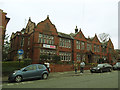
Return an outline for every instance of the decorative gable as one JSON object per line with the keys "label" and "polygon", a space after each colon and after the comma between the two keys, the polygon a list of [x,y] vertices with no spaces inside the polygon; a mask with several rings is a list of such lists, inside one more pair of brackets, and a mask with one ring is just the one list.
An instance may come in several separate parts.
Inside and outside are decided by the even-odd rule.
{"label": "decorative gable", "polygon": [[109,39],[108,44],[107,44],[109,48],[114,48],[113,44],[110,38]]}
{"label": "decorative gable", "polygon": [[36,31],[43,32],[41,33],[47,34],[58,35],[55,25],[52,24],[49,18],[49,16],[47,16],[47,18],[43,21],[37,24]]}
{"label": "decorative gable", "polygon": [[77,33],[76,34],[74,37],[75,39],[82,40],[86,40],[86,39],[81,30],[80,28],[80,31]]}
{"label": "decorative gable", "polygon": [[25,31],[25,33],[32,33],[33,32],[35,27],[35,23],[31,21],[31,18],[29,18]]}
{"label": "decorative gable", "polygon": [[95,35],[92,40],[92,42],[99,43],[100,43],[100,42],[96,34]]}

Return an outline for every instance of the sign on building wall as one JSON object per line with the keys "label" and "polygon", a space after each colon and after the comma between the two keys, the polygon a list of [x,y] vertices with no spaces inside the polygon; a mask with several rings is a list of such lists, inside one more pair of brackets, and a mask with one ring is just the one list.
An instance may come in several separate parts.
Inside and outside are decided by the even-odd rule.
{"label": "sign on building wall", "polygon": [[52,45],[43,44],[43,47],[46,48],[56,49],[56,46]]}

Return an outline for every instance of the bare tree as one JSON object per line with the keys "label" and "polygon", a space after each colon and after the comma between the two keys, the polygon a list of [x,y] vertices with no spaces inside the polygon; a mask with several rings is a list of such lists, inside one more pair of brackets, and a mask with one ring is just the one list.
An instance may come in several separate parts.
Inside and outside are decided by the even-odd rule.
{"label": "bare tree", "polygon": [[[97,36],[101,39],[100,40],[102,43],[101,48],[102,46],[102,52],[105,54],[106,53],[107,43],[106,43],[110,37],[110,35],[105,33],[102,33]],[[103,63],[105,59],[106,62],[107,58],[105,56],[104,54],[102,59],[101,59]]]}
{"label": "bare tree", "polygon": [[97,36],[99,37],[101,42],[103,43],[107,42],[110,37],[110,35],[106,33],[102,33]]}

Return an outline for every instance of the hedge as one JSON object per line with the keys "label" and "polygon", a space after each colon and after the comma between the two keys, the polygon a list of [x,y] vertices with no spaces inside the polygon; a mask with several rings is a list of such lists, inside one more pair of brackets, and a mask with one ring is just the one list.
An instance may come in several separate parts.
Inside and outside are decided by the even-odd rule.
{"label": "hedge", "polygon": [[20,68],[19,65],[19,61],[5,61],[3,62],[2,63],[2,73],[3,75],[7,75],[11,73],[15,70],[21,69],[22,68],[26,66],[27,66],[24,61],[21,61],[20,64]]}

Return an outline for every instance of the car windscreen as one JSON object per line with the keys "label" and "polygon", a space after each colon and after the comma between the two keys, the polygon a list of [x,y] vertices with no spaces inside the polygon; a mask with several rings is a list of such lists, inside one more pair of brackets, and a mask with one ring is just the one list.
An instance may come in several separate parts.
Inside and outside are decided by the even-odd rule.
{"label": "car windscreen", "polygon": [[117,66],[120,66],[120,63],[116,63]]}
{"label": "car windscreen", "polygon": [[103,67],[103,64],[98,64],[97,67]]}

